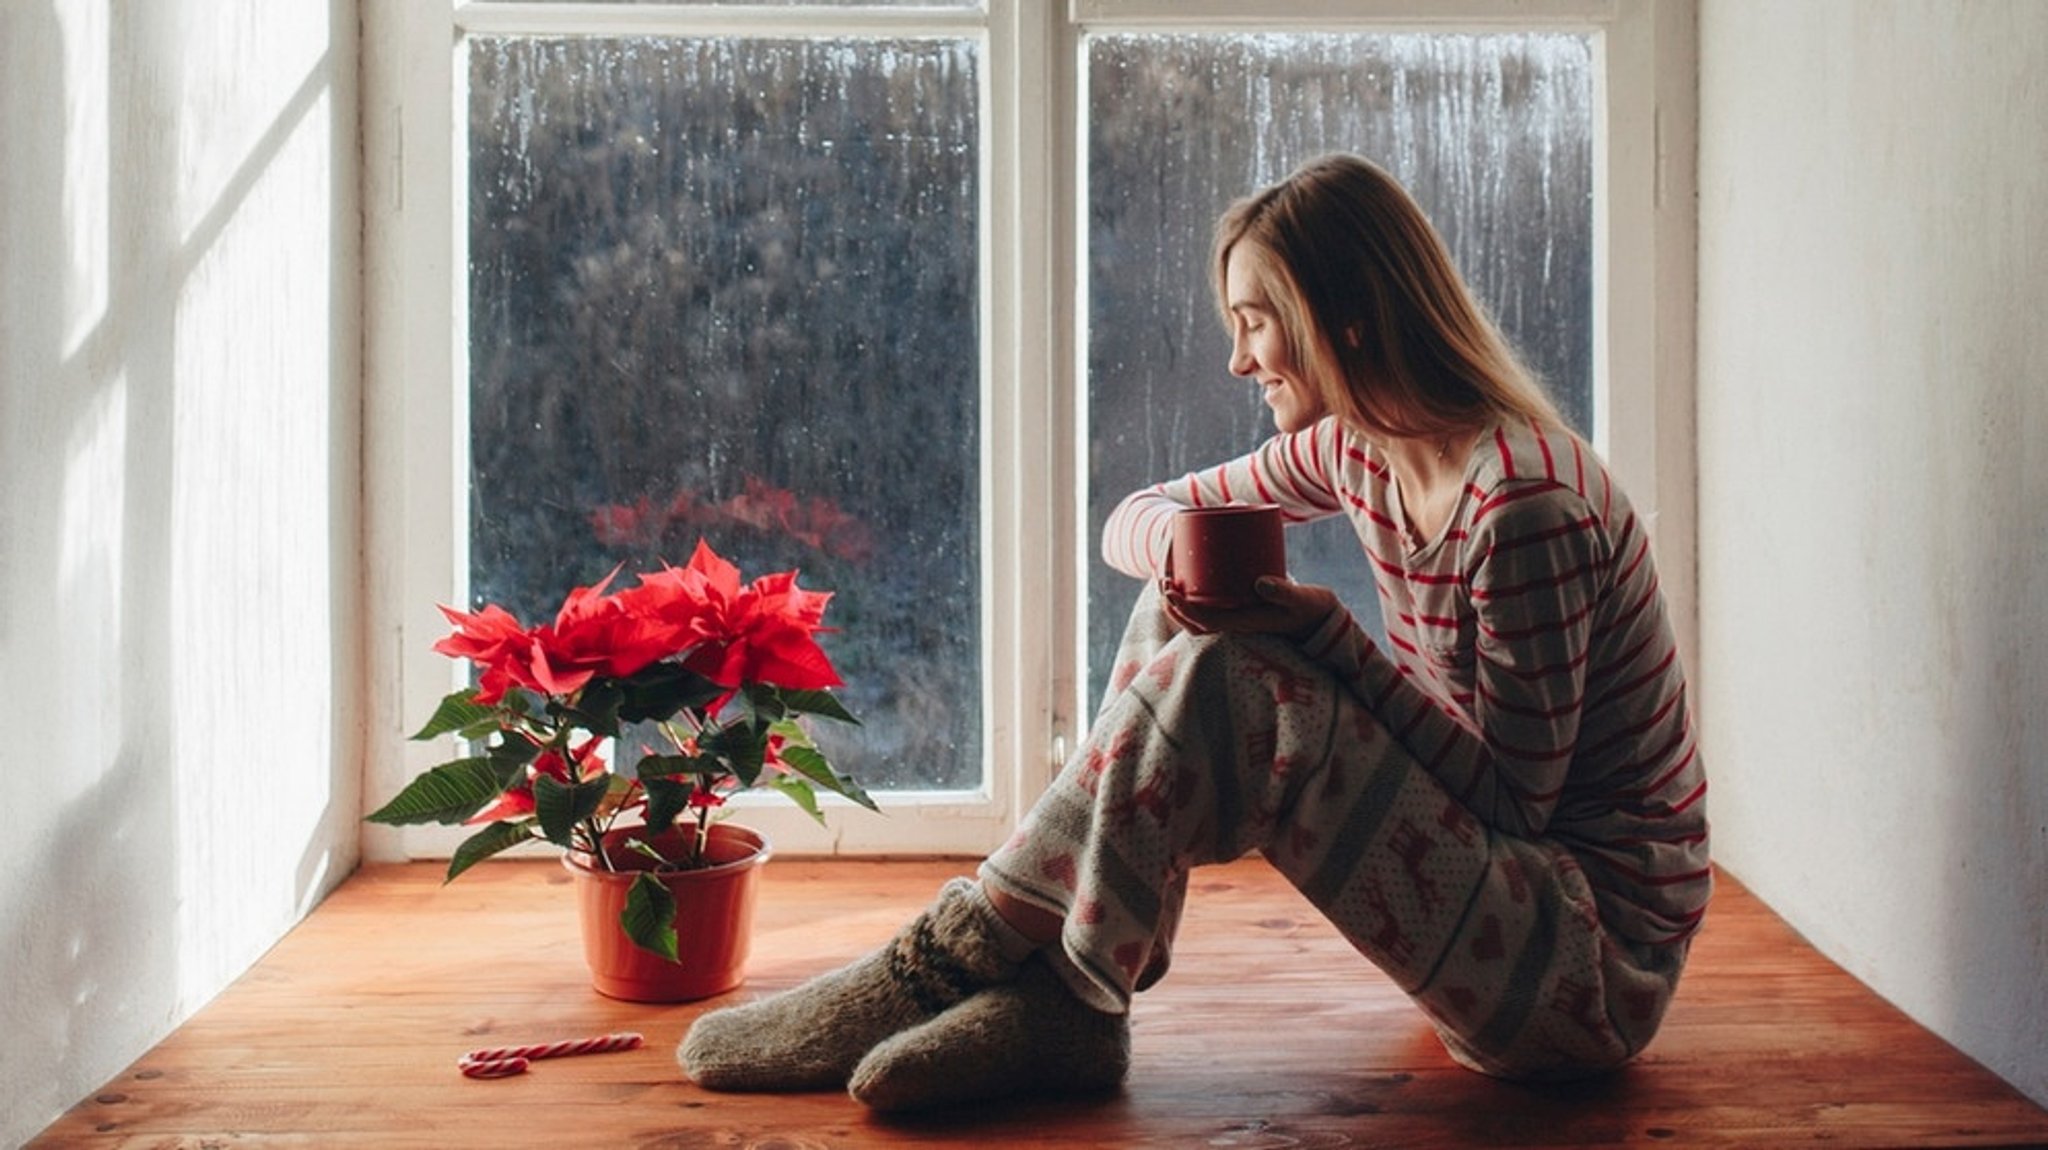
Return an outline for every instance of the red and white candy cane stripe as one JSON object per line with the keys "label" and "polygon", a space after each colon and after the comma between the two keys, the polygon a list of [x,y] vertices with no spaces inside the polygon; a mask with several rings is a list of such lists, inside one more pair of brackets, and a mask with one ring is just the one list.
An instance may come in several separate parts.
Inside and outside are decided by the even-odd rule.
{"label": "red and white candy cane stripe", "polygon": [[473,1061],[467,1058],[462,1059],[458,1064],[461,1071],[467,1077],[483,1079],[505,1077],[522,1073],[528,1069],[529,1060],[523,1057],[497,1060]]}
{"label": "red and white candy cane stripe", "polygon": [[[460,1060],[467,1074],[469,1066],[510,1061],[519,1061],[635,1049],[643,1043],[642,1035],[633,1031],[588,1038],[541,1044],[488,1048],[470,1051]],[[515,1069],[504,1073],[518,1073]]]}

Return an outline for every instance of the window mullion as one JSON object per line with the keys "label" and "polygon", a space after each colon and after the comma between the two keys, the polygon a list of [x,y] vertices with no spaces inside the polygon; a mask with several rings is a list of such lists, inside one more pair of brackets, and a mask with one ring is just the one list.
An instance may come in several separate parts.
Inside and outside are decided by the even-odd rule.
{"label": "window mullion", "polygon": [[[364,778],[365,811],[441,758],[442,748],[406,738],[458,680],[455,665],[429,648],[446,627],[434,604],[458,600],[464,529],[465,432],[459,421],[462,345],[459,302],[463,182],[456,177],[460,134],[454,109],[456,52],[451,51],[446,10],[412,0],[370,0],[364,6],[364,149],[366,157],[366,293],[364,493],[367,691]],[[364,857],[383,862],[435,852],[419,829],[364,828]]]}
{"label": "window mullion", "polygon": [[1062,254],[1069,229],[1068,156],[1061,109],[1069,107],[1061,46],[1064,26],[1055,7],[1026,0],[993,0],[990,13],[990,81],[986,107],[991,243],[983,250],[989,272],[991,385],[987,408],[992,448],[988,493],[994,531],[992,558],[997,578],[992,593],[987,655],[995,736],[991,738],[994,797],[1014,820],[1051,779],[1060,734],[1072,735],[1070,696],[1077,678],[1078,650],[1070,621],[1078,614],[1073,535],[1067,516],[1076,480],[1071,441],[1060,434],[1070,396],[1072,331]]}

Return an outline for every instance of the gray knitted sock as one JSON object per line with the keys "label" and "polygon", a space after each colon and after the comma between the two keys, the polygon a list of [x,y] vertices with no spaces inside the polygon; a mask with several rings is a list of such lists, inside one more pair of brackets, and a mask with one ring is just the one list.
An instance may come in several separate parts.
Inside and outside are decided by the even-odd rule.
{"label": "gray knitted sock", "polygon": [[928,1019],[982,988],[1013,978],[1018,964],[1003,955],[996,926],[1001,921],[978,884],[964,878],[948,881],[932,904],[883,947],[849,965],[755,1003],[706,1013],[691,1026],[678,1050],[678,1059],[689,1078],[707,1089],[734,1091],[794,1091],[843,1087],[857,1061],[880,1040]]}
{"label": "gray knitted sock", "polygon": [[848,1089],[854,1098],[875,1110],[901,1112],[1035,1093],[1079,1094],[1106,1091],[1121,1083],[1129,1069],[1129,1016],[1098,1011],[1078,999],[1040,957],[1026,963],[1016,980],[984,990],[931,1020],[880,1042],[860,1060],[852,1074]]}

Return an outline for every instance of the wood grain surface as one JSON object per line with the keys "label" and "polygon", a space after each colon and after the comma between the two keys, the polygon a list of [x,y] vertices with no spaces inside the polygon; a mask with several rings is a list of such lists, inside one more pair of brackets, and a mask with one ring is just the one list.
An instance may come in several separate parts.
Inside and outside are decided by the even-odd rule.
{"label": "wood grain surface", "polygon": [[[1814,951],[1725,874],[1682,990],[1656,1043],[1629,1069],[1602,1080],[1561,1089],[1507,1085],[1456,1068],[1405,996],[1346,946],[1297,893],[1257,859],[1197,871],[1172,974],[1134,1009],[1134,1070],[1122,1093],[1096,1101],[1027,1100],[897,1121],[874,1117],[842,1094],[722,1095],[696,1089],[675,1068],[673,1046],[701,1010],[784,988],[876,947],[968,861],[777,861],[769,866],[748,985],[716,1001],[661,1008],[606,1000],[587,987],[566,875],[557,863],[499,860],[442,885],[439,864],[364,867],[220,998],[29,1144],[33,1147],[411,1147],[775,1148],[939,1147],[1998,1146],[2048,1145],[2048,1113],[1893,1008]],[[456,1069],[460,1054],[478,1047],[554,1041],[620,1031],[643,1033],[641,1050],[540,1061],[518,1077],[472,1081]]]}

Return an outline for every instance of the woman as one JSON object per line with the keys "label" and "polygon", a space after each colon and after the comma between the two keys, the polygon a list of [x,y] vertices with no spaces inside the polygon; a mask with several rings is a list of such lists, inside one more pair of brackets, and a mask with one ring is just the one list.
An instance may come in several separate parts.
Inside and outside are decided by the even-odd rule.
{"label": "woman", "polygon": [[[1005,844],[874,954],[781,995],[700,1018],[678,1052],[690,1077],[715,1090],[842,1087],[877,1109],[912,1109],[1018,1092],[1105,1090],[1126,1074],[1130,998],[1164,974],[1190,868],[1259,851],[1420,1006],[1459,1063],[1492,1076],[1547,1080],[1596,1073],[1626,1062],[1651,1039],[1669,1002],[1710,892],[1702,770],[1688,716],[1685,684],[1644,528],[1598,458],[1567,429],[1459,279],[1439,238],[1402,187],[1366,160],[1328,155],[1230,208],[1218,225],[1212,272],[1232,343],[1230,370],[1260,385],[1279,433],[1252,454],[1130,495],[1105,526],[1104,559],[1153,585],[1140,598],[1090,738]],[[1179,508],[1235,501],[1277,504],[1293,523],[1342,513],[1354,523],[1377,585],[1388,641],[1383,651],[1327,589],[1268,578],[1256,606],[1224,610],[1188,602],[1165,571],[1170,518]]]}

